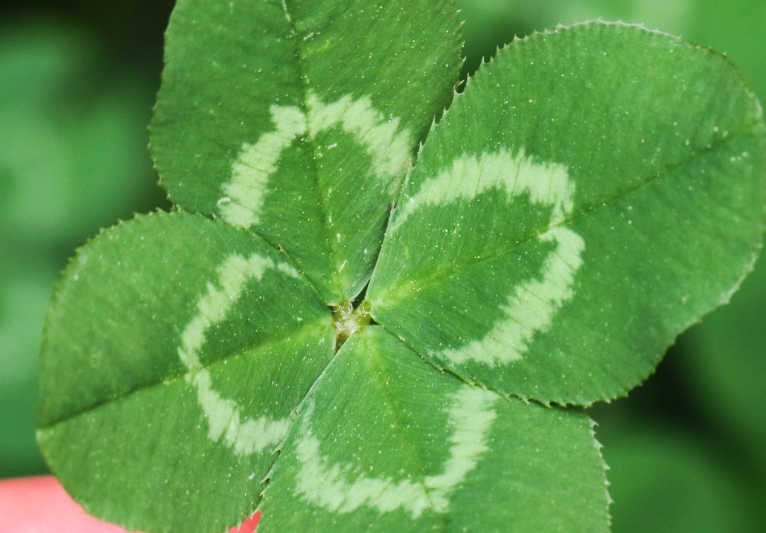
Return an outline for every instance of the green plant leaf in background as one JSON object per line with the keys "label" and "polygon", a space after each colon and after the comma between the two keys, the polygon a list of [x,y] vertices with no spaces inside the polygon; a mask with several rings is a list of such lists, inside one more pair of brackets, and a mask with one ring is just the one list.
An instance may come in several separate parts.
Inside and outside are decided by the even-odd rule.
{"label": "green plant leaf in background", "polygon": [[693,435],[678,428],[637,418],[610,425],[599,429],[599,439],[603,442],[605,459],[609,465],[610,494],[614,500],[611,510],[614,532],[641,533],[647,531],[662,533],[695,532],[700,533],[728,533],[736,531],[752,531],[745,522],[747,497],[735,478],[708,447]]}
{"label": "green plant leaf in background", "polygon": [[35,442],[34,423],[37,391],[36,382],[39,337],[51,291],[50,287],[57,275],[54,267],[27,263],[24,271],[15,271],[7,260],[0,271],[0,370],[0,428],[0,477],[45,472],[46,466]]}
{"label": "green plant leaf in background", "polygon": [[515,32],[520,37],[561,24],[567,25],[593,19],[617,20],[646,25],[650,28],[658,28],[696,42],[703,43],[727,54],[744,73],[747,79],[761,99],[766,93],[766,69],[762,60],[762,48],[753,45],[766,28],[766,4],[759,0],[733,0],[725,3],[717,0],[678,0],[671,2],[660,0],[539,0],[532,2],[525,0],[456,0],[467,22],[463,29],[466,40],[467,72],[473,72],[478,68],[482,56],[493,57],[498,45],[512,41]]}
{"label": "green plant leaf in background", "polygon": [[99,67],[99,56],[89,51],[97,47],[95,39],[72,28],[54,24],[41,24],[28,28],[11,28],[3,33],[0,49],[2,88],[0,92],[0,122],[4,143],[0,164],[4,177],[4,208],[0,214],[0,237],[12,248],[39,248],[49,250],[58,242],[64,241],[67,247],[93,233],[95,228],[113,223],[116,213],[125,217],[145,199],[151,180],[144,136],[140,134],[149,99],[146,90],[134,75],[117,71],[100,86],[94,86],[90,73]]}
{"label": "green plant leaf in background", "polygon": [[[135,209],[144,209],[152,181],[143,132],[151,93],[136,75],[111,65],[106,69],[99,55],[92,52],[100,43],[85,31],[60,23],[37,21],[14,25],[5,20],[0,31],[0,238],[0,429],[0,477],[38,473],[46,469],[34,438],[37,352],[51,287],[72,246]],[[90,74],[98,69],[98,82]]]}
{"label": "green plant leaf in background", "polygon": [[[668,343],[698,317],[726,299],[749,267],[759,246],[762,216],[765,131],[760,107],[729,63],[717,54],[635,26],[598,23],[565,28],[516,42],[472,80],[428,138],[412,171],[410,158],[448,97],[457,74],[455,18],[450,2],[373,1],[221,3],[190,0],[179,3],[168,32],[168,62],[154,124],[153,148],[162,179],[179,205],[173,214],[151,214],[107,231],[80,250],[60,284],[50,310],[42,353],[40,443],[52,468],[77,500],[99,517],[145,531],[221,531],[261,508],[263,530],[359,531],[609,531],[603,466],[588,418],[581,410],[542,404],[586,404],[624,394],[652,371]],[[386,219],[405,173],[407,177],[390,223]]]}
{"label": "green plant leaf in background", "polygon": [[750,475],[760,474],[760,488],[762,496],[766,496],[766,418],[763,378],[766,373],[766,333],[761,325],[766,314],[766,271],[761,260],[753,275],[743,282],[742,290],[733,297],[732,305],[718,311],[702,324],[691,332],[690,344],[694,349],[692,371],[697,380],[695,386],[701,401],[718,422],[738,436],[756,464],[748,459],[748,471]]}

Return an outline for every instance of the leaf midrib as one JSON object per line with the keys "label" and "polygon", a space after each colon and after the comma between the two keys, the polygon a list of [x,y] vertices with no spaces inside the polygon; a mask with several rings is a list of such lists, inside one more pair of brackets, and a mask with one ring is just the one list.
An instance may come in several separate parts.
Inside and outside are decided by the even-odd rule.
{"label": "leaf midrib", "polygon": [[[139,393],[175,383],[203,370],[208,370],[253,353],[287,342],[292,342],[305,336],[315,337],[317,330],[326,329],[333,332],[331,322],[317,321],[312,323],[304,324],[286,333],[280,330],[279,335],[248,345],[237,351],[195,369],[169,375],[161,379],[132,389],[126,392],[117,395],[104,398],[89,405],[84,408],[56,419],[43,425],[38,426],[37,430],[48,430],[116,402],[119,402]],[[312,386],[316,382],[318,378],[312,382]]]}
{"label": "leaf midrib", "polygon": [[[392,395],[391,391],[380,378],[383,376],[391,376],[384,365],[380,363],[379,356],[374,358],[370,357],[366,358],[369,366],[374,368],[371,369],[371,374],[375,378],[382,395],[387,399],[385,409],[389,414],[390,418],[395,419],[400,429],[406,427],[398,410],[393,407],[399,404],[396,397]],[[409,435],[404,431],[402,440],[406,443],[410,456],[414,458],[414,462],[419,466],[420,473],[422,477],[416,481],[421,485],[430,505],[431,509],[435,508],[430,489],[425,484],[426,473],[423,467],[426,462],[412,439],[406,437]],[[401,341],[384,328],[380,326],[369,326],[372,328],[378,328],[383,334],[388,335],[401,344]],[[413,351],[414,357],[419,357],[418,353]],[[375,372],[376,368],[381,372]],[[377,353],[381,350],[376,349]],[[378,344],[375,348],[379,348]]]}
{"label": "leaf midrib", "polygon": [[[629,196],[637,193],[680,169],[684,168],[701,157],[717,150],[742,137],[753,136],[763,123],[759,117],[754,120],[744,123],[739,130],[727,137],[713,142],[709,146],[704,146],[693,153],[687,158],[677,163],[671,164],[644,181],[635,186],[619,192],[608,199],[585,206],[577,212],[563,218],[557,222],[546,226],[537,232],[533,232],[521,239],[512,243],[508,248],[503,248],[489,254],[470,259],[453,268],[441,270],[437,270],[429,276],[418,282],[418,292],[437,283],[475,266],[513,252],[528,242],[538,238],[543,234],[555,228],[566,226],[590,214],[612,206]],[[405,291],[404,295],[397,298],[390,298],[389,294],[397,294],[406,283],[416,280],[408,280],[381,293],[376,299],[384,301],[388,304],[383,306],[388,309],[395,307],[391,302],[399,302],[409,298],[411,291]],[[371,311],[372,316],[377,320],[375,316],[375,306],[373,305]]]}
{"label": "leaf midrib", "polygon": [[[333,237],[334,232],[331,227],[331,223],[329,219],[329,199],[320,186],[319,180],[318,153],[316,144],[313,139],[313,133],[310,128],[309,110],[307,103],[310,89],[307,83],[303,66],[303,55],[299,37],[299,33],[288,5],[289,0],[281,0],[282,5],[290,34],[286,38],[293,41],[294,53],[300,88],[302,94],[299,105],[307,120],[308,144],[311,148],[311,162],[313,170],[314,188],[319,199],[318,205],[321,219],[320,224],[324,231],[330,254],[331,273],[330,290],[337,291],[340,298],[346,297],[343,293],[346,285],[341,281],[341,277],[338,248]],[[327,305],[336,305],[342,303],[330,301]]]}
{"label": "leaf midrib", "polygon": [[[389,336],[412,352],[414,356],[423,360],[435,369],[433,375],[446,374],[464,384],[473,385],[468,381],[450,371],[445,371],[436,367],[413,348],[382,325],[376,325],[369,328],[377,328],[385,335]],[[347,342],[342,348],[335,353],[294,410],[299,415],[291,421],[290,429],[285,437],[286,441],[302,413],[304,404],[325,375],[337,356],[344,348],[348,349],[351,344]],[[257,505],[261,505],[269,488],[270,479],[281,456],[281,450],[285,441],[278,448],[279,453],[275,457],[271,464],[266,479],[266,485],[260,495]],[[405,439],[417,464],[422,465],[425,461],[421,460],[421,455],[410,439]],[[423,488],[432,510],[434,505],[431,495],[432,490],[425,486],[425,474],[419,482]],[[442,531],[446,532],[450,521],[449,514],[438,514],[442,524]],[[396,402],[394,401],[387,402],[387,409],[391,414],[392,418],[401,421],[396,410],[389,407]],[[386,387],[378,387],[386,397],[392,398]],[[373,377],[391,374],[384,369],[381,373],[372,372]],[[383,369],[382,365],[370,362],[374,358],[369,358],[367,363]],[[508,402],[508,398],[494,391],[504,400]],[[404,423],[399,425],[404,428]]]}

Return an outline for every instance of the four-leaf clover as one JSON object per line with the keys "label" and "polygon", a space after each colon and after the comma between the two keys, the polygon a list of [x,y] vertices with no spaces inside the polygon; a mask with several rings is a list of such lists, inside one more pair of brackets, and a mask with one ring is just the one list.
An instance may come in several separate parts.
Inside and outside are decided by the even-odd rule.
{"label": "four-leaf clover", "polygon": [[166,67],[152,129],[152,148],[161,179],[177,207],[174,212],[149,214],[106,231],[78,252],[52,302],[42,354],[42,405],[39,439],[48,460],[68,490],[96,516],[146,531],[221,531],[261,509],[260,531],[598,532],[610,529],[604,467],[589,417],[577,407],[623,395],[651,373],[665,349],[681,331],[728,297],[755,260],[763,227],[765,134],[760,106],[724,57],[665,35],[625,24],[589,23],[533,36],[507,46],[456,95],[453,91],[460,66],[456,12],[451,1],[180,0],[168,29]]}

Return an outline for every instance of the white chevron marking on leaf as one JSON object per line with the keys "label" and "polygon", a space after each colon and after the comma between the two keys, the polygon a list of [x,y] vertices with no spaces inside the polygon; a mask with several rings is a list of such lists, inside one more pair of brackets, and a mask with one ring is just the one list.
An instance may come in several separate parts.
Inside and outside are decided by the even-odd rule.
{"label": "white chevron marking on leaf", "polygon": [[550,326],[555,314],[562,305],[574,295],[572,288],[575,274],[582,264],[581,254],[584,249],[584,242],[580,236],[567,228],[559,227],[550,230],[538,238],[541,241],[556,241],[556,249],[549,255],[544,264],[542,277],[521,283],[509,298],[506,306],[502,307],[505,318],[495,323],[491,331],[479,340],[475,340],[461,347],[432,354],[443,357],[456,364],[472,360],[490,365],[503,364],[520,359],[527,350],[529,343],[536,332],[544,331]]}
{"label": "white chevron marking on leaf", "polygon": [[238,255],[229,256],[218,269],[218,288],[211,283],[207,283],[207,291],[197,303],[198,313],[185,328],[181,337],[182,345],[178,350],[180,359],[188,371],[186,379],[196,387],[198,400],[209,426],[208,436],[214,443],[222,439],[238,456],[261,451],[268,446],[278,444],[286,434],[289,428],[288,418],[278,420],[265,416],[254,419],[243,419],[236,402],[222,397],[212,386],[212,380],[209,371],[201,366],[198,353],[206,342],[205,335],[208,329],[224,320],[231,307],[238,301],[247,282],[253,279],[260,281],[264,273],[270,268],[292,277],[298,277],[297,272],[287,263],[275,263],[272,259],[253,254],[248,258]]}
{"label": "white chevron marking on leaf", "polygon": [[464,155],[455,159],[450,167],[433,178],[425,181],[414,196],[404,199],[394,214],[389,233],[394,234],[410,216],[421,207],[445,205],[462,200],[471,200],[486,191],[494,189],[505,190],[509,202],[515,197],[528,193],[532,203],[553,206],[552,224],[560,222],[564,215],[571,210],[574,193],[574,186],[569,180],[566,167],[559,164],[544,164],[538,163],[527,157],[522,149],[516,155],[504,150],[494,153],[486,153],[479,156]]}
{"label": "white chevron marking on leaf", "polygon": [[301,110],[296,107],[272,105],[270,109],[276,131],[263,134],[256,144],[243,144],[241,153],[232,168],[232,181],[223,185],[223,192],[227,195],[218,201],[223,219],[232,224],[249,227],[259,222],[269,176],[277,170],[277,165],[282,152],[289,147],[296,137],[305,133],[307,128],[305,116]]}
{"label": "white chevron marking on leaf", "polygon": [[332,104],[324,104],[315,94],[310,94],[307,102],[309,109],[309,130],[315,135],[339,124],[344,131],[354,135],[355,140],[365,148],[372,160],[372,175],[385,181],[387,185],[395,187],[399,184],[393,179],[402,175],[412,165],[412,140],[409,131],[400,127],[398,118],[389,119],[374,108],[369,97],[365,97],[355,100],[348,94]]}
{"label": "white chevron marking on leaf", "polygon": [[297,444],[297,456],[301,465],[297,477],[297,490],[304,500],[333,512],[350,513],[363,506],[371,507],[382,513],[402,509],[416,519],[427,509],[441,514],[449,509],[449,495],[463,483],[470,472],[475,469],[481,456],[487,449],[486,441],[496,414],[491,408],[499,396],[486,390],[463,386],[454,396],[447,411],[452,432],[448,441],[451,445],[441,473],[426,477],[421,481],[397,480],[387,477],[373,477],[348,466],[331,464],[321,455],[320,442],[312,433],[309,422],[313,412],[313,405],[307,408]]}
{"label": "white chevron marking on leaf", "polygon": [[264,133],[255,144],[244,143],[239,155],[232,165],[232,180],[222,186],[224,196],[217,201],[222,218],[230,223],[248,228],[259,223],[268,186],[269,177],[276,172],[281,155],[299,137],[308,133],[313,141],[319,133],[337,126],[354,137],[355,141],[364,148],[371,159],[371,176],[383,181],[388,192],[393,194],[398,186],[396,178],[402,176],[412,163],[412,140],[410,132],[400,126],[400,120],[395,117],[387,117],[374,108],[369,97],[355,99],[347,95],[330,104],[323,103],[313,92],[307,98],[308,117],[299,107],[271,105],[270,111],[276,131]]}
{"label": "white chevron marking on leaf", "polygon": [[538,237],[538,242],[554,241],[557,246],[544,263],[540,278],[520,283],[508,298],[507,304],[501,307],[504,315],[483,338],[472,340],[465,345],[430,354],[457,364],[474,361],[493,366],[519,360],[527,350],[534,335],[549,328],[558,309],[574,296],[573,287],[575,275],[581,266],[585,243],[578,234],[560,225],[573,207],[575,187],[569,178],[567,168],[561,164],[536,162],[521,149],[514,155],[506,150],[474,156],[464,155],[454,160],[449,169],[424,182],[415,195],[405,200],[394,216],[389,232],[393,235],[420,207],[447,205],[461,200],[469,201],[486,191],[495,189],[505,191],[508,203],[525,193],[533,204],[552,207],[550,224],[553,228]]}

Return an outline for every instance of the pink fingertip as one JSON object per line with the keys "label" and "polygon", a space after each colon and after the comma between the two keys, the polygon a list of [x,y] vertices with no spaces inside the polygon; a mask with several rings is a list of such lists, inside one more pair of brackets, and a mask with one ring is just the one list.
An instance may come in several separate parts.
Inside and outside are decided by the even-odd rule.
{"label": "pink fingertip", "polygon": [[230,529],[228,533],[256,533],[255,530],[261,516],[261,512],[257,512],[243,522],[239,527],[235,526]]}
{"label": "pink fingertip", "polygon": [[[58,481],[52,476],[46,476],[7,480],[0,480],[0,533],[127,533],[125,528],[102,522],[87,514],[65,491]],[[261,516],[260,512],[256,512],[239,526],[232,527],[228,533],[254,533]]]}
{"label": "pink fingertip", "polygon": [[64,490],[53,476],[46,476],[0,481],[0,533],[127,533],[123,528],[102,522],[88,515]]}

